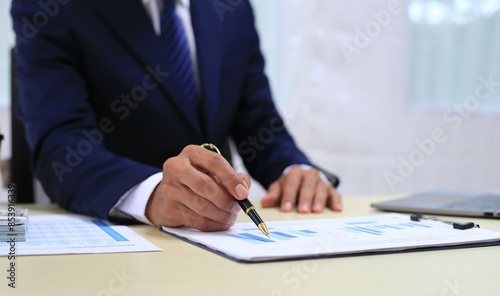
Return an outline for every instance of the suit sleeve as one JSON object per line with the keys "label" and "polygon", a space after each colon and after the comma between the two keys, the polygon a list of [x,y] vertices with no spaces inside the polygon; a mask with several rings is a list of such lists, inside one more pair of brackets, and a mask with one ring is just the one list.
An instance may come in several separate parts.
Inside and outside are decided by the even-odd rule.
{"label": "suit sleeve", "polygon": [[105,144],[106,134],[113,132],[113,125],[107,120],[98,121],[91,105],[79,57],[78,45],[74,41],[70,27],[64,18],[63,6],[59,6],[60,12],[44,19],[40,18],[40,8],[35,1],[16,0],[12,2],[11,11],[16,39],[16,47],[18,82],[20,93],[19,116],[24,123],[26,129],[28,142],[33,153],[34,175],[39,179],[50,198],[64,208],[72,211],[107,219],[110,210],[122,195],[135,185],[161,170],[114,154],[107,150]]}
{"label": "suit sleeve", "polygon": [[[246,1],[242,7],[245,11],[245,17],[239,17],[238,21],[246,20],[245,26],[247,35],[247,62],[245,76],[239,105],[236,117],[236,123],[232,131],[239,153],[243,159],[245,165],[251,174],[266,188],[281,175],[286,167],[296,164],[305,164],[314,166],[305,155],[297,146],[285,126],[283,119],[278,112],[273,102],[269,83],[264,71],[264,59],[260,50],[259,39],[254,23],[254,16],[250,6]],[[338,180],[335,175],[325,172],[334,186],[338,185]]]}

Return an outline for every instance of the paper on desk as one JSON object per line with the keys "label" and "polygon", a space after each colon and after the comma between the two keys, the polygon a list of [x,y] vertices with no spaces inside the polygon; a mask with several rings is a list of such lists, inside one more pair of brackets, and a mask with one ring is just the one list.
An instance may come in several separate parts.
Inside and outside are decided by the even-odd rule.
{"label": "paper on desk", "polygon": [[[160,251],[162,250],[137,234],[126,226],[122,226],[112,225],[101,220],[85,216],[77,215],[48,215],[46,216],[30,216],[29,221],[29,229],[26,234],[26,242],[15,242],[15,255],[44,255],[67,254],[100,253],[136,252],[153,251]],[[0,242],[0,256],[8,256],[11,244],[7,242]]]}
{"label": "paper on desk", "polygon": [[500,244],[500,233],[477,228],[462,230],[454,229],[449,225],[434,221],[413,222],[408,215],[394,214],[351,218],[282,221],[266,222],[270,232],[271,240],[262,234],[253,223],[238,223],[229,230],[221,232],[202,232],[189,228],[163,228],[164,231],[235,260],[251,262],[306,258],[323,257],[369,253],[391,252],[405,250],[413,250],[432,247],[470,246],[474,243],[488,243]]}

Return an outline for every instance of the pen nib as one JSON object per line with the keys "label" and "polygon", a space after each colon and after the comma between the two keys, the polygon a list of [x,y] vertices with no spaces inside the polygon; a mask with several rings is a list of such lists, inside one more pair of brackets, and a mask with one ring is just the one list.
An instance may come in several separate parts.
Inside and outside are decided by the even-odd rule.
{"label": "pen nib", "polygon": [[265,224],[264,223],[260,223],[258,226],[258,227],[264,235],[265,235],[270,239],[269,233],[270,234]]}

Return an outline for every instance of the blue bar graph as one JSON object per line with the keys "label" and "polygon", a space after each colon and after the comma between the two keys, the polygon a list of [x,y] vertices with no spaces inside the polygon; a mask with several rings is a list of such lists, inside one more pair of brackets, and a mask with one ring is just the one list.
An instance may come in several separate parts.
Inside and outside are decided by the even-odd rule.
{"label": "blue bar graph", "polygon": [[228,234],[228,236],[236,238],[244,241],[249,243],[256,244],[267,244],[268,242],[261,240],[259,240],[251,238],[244,236],[239,235],[241,234]]}
{"label": "blue bar graph", "polygon": [[108,225],[102,221],[97,219],[95,219],[91,221],[96,225],[102,230],[106,233],[112,238],[116,241],[119,242],[128,241],[127,239],[114,230]]}
{"label": "blue bar graph", "polygon": [[400,227],[392,225],[376,225],[375,227],[382,229],[402,229],[402,227]]}
{"label": "blue bar graph", "polygon": [[367,234],[382,235],[383,233],[383,231],[375,230],[369,228],[363,227],[347,227],[348,229],[360,232],[369,233]]}
{"label": "blue bar graph", "polygon": [[[419,231],[419,229],[433,228],[432,225],[411,221],[403,221],[399,219],[394,221],[387,220],[379,222],[374,220],[350,222],[346,222],[336,225],[332,230],[348,232],[355,235],[358,237],[361,235],[382,237],[391,233],[404,233],[411,229],[413,231]],[[270,232],[270,238],[266,237],[255,228],[249,228],[247,229],[242,229],[237,232],[232,233],[228,235],[234,238],[253,244],[271,244],[281,242],[293,242],[297,240],[309,239],[317,237],[323,232],[309,229],[293,229],[280,230],[273,228],[269,228]]]}
{"label": "blue bar graph", "polygon": [[357,222],[349,222],[345,224],[352,225],[359,225],[370,224],[374,224],[377,222],[369,221],[361,221]]}
{"label": "blue bar graph", "polygon": [[309,230],[293,230],[295,231],[290,231],[290,232],[299,236],[310,237],[315,236],[316,234],[316,232]]}
{"label": "blue bar graph", "polygon": [[417,227],[432,228],[432,226],[427,225],[419,223],[416,223],[411,222],[402,224],[401,225],[413,227]]}
{"label": "blue bar graph", "polygon": [[274,238],[274,236],[282,237],[288,239],[297,238],[297,236],[292,235],[281,232],[275,231],[273,232],[272,230],[271,234]]}
{"label": "blue bar graph", "polygon": [[360,222],[351,222],[345,223],[348,227],[339,228],[345,231],[357,233],[363,233],[373,235],[382,235],[388,231],[395,231],[402,230],[406,228],[416,228],[420,227],[427,228],[432,228],[432,226],[427,225],[419,223],[412,222],[393,224],[395,225],[382,224],[372,221],[364,221]]}
{"label": "blue bar graph", "polygon": [[307,230],[299,230],[300,232],[310,234],[316,234],[316,232],[315,231]]}
{"label": "blue bar graph", "polygon": [[270,231],[270,235],[271,239],[264,236],[260,233],[255,232],[255,229],[242,229],[246,232],[242,232],[235,234],[229,234],[227,235],[250,243],[257,244],[261,244],[274,243],[277,241],[287,241],[296,239],[300,237],[311,237],[317,235],[317,232],[310,230],[305,229],[303,230],[294,230],[286,232],[280,231]]}
{"label": "blue bar graph", "polygon": [[271,242],[275,242],[271,240],[270,239],[259,236],[249,233],[238,233],[238,235],[251,239],[263,242],[267,242],[267,243]]}

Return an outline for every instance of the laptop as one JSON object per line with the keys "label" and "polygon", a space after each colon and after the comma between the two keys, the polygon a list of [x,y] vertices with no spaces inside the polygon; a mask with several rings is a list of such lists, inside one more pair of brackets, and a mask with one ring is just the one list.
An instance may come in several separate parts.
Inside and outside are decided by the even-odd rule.
{"label": "laptop", "polygon": [[413,194],[406,197],[371,204],[371,206],[379,210],[395,212],[404,212],[430,214],[477,217],[500,218],[500,194],[488,193],[454,192],[448,191],[432,191]]}

